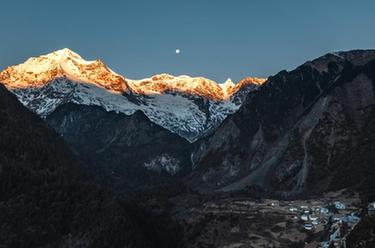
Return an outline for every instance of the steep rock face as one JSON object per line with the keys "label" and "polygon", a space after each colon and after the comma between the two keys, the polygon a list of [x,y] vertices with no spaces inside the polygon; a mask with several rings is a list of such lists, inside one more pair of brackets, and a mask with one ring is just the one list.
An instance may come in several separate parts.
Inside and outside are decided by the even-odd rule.
{"label": "steep rock face", "polygon": [[179,136],[153,123],[140,111],[128,116],[120,113],[108,112],[99,107],[80,105],[69,103],[59,107],[46,118],[47,123],[63,136],[64,140],[78,153],[79,157],[89,164],[94,175],[101,180],[115,186],[117,190],[134,189],[151,185],[155,185],[171,178],[181,176],[189,172],[191,168],[190,155],[193,145]]}
{"label": "steep rock face", "polygon": [[106,110],[119,112],[129,115],[140,109],[153,122],[187,139],[192,142],[216,127],[229,115],[237,111],[242,102],[242,94],[238,94],[242,89],[255,90],[266,80],[257,78],[248,78],[235,85],[229,81],[223,84],[219,84],[203,77],[175,76],[164,74],[157,75],[141,80],[134,80],[128,79],[112,71],[101,60],[87,61],[68,49],[63,49],[52,53],[29,59],[25,63],[7,68],[0,73],[0,79],[10,90],[14,92],[23,104],[43,117],[47,116],[60,106],[68,102],[85,105],[100,106]]}
{"label": "steep rock face", "polygon": [[375,118],[373,112],[375,100],[374,89],[375,51],[353,51],[327,55],[305,64],[290,72],[283,71],[272,77],[255,92],[251,92],[239,111],[225,120],[212,136],[206,138],[195,152],[193,157],[196,176],[191,178],[193,185],[206,185],[200,188],[218,189],[224,191],[239,190],[255,184],[266,190],[283,194],[307,192],[319,192],[339,186],[337,182],[340,180],[341,186],[353,185],[359,181],[348,180],[344,184],[340,178],[346,173],[354,173],[348,169],[353,169],[362,175],[361,168],[347,165],[349,156],[360,144],[367,124]]}
{"label": "steep rock face", "polygon": [[[109,192],[87,182],[80,181],[84,174],[84,168],[57,134],[41,119],[19,103],[14,95],[7,91],[5,87],[0,84],[0,224],[0,247],[141,247],[155,247],[159,245],[157,239],[147,242],[151,237],[145,238],[144,234],[151,225],[145,223],[141,227],[126,205],[116,201]],[[165,247],[161,243],[159,247]],[[153,232],[158,230],[148,230]]]}

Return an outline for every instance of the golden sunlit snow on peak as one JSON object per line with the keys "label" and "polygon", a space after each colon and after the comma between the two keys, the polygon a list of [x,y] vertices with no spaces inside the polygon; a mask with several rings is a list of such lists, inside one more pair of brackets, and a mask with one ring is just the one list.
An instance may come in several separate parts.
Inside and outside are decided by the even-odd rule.
{"label": "golden sunlit snow on peak", "polygon": [[150,78],[139,80],[128,80],[129,86],[135,93],[140,94],[148,95],[149,94],[162,94],[166,92],[179,92],[188,94],[197,95],[215,100],[222,100],[226,98],[222,89],[217,83],[209,79],[201,77],[192,77],[184,75],[178,76],[173,76],[165,73],[163,74],[155,75]]}
{"label": "golden sunlit snow on peak", "polygon": [[14,66],[10,66],[0,73],[0,81],[5,84],[8,88],[16,88],[39,87],[57,78],[61,78],[65,77],[71,80],[88,83],[92,83],[109,90],[118,91],[126,90],[126,83],[124,78],[111,70],[100,60],[88,61],[81,58],[81,56],[69,49],[65,48],[48,54],[37,57],[32,57],[22,64]]}
{"label": "golden sunlit snow on peak", "polygon": [[137,94],[149,95],[152,94],[162,94],[168,92],[177,92],[205,97],[209,99],[220,101],[227,100],[234,94],[243,87],[250,84],[261,85],[266,79],[254,78],[245,78],[235,85],[229,78],[224,84],[219,84],[212,80],[202,77],[192,77],[184,75],[179,76],[175,76],[164,73],[153,76],[149,78],[138,80],[130,80],[116,73],[109,68],[100,60],[88,61],[84,60],[81,56],[67,48],[66,48],[44,55],[30,58],[22,64],[11,66],[0,72],[0,82],[4,83],[9,89],[19,89],[33,87],[41,87],[58,78],[66,78],[73,81],[94,84],[98,86],[114,92],[120,93],[127,91]]}
{"label": "golden sunlit snow on peak", "polygon": [[243,87],[250,84],[259,86],[266,82],[267,79],[263,78],[253,77],[246,77],[238,82],[235,86],[236,90],[234,91],[237,91]]}

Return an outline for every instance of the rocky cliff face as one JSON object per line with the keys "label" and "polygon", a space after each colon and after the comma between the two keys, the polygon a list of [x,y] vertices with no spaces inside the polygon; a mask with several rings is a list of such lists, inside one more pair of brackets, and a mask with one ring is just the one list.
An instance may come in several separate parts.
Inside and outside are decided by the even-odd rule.
{"label": "rocky cliff face", "polygon": [[[272,77],[255,92],[250,93],[247,99],[238,112],[226,119],[213,135],[203,140],[193,157],[195,165],[195,176],[191,181],[193,185],[198,185],[202,188],[224,191],[240,190],[250,186],[255,186],[284,195],[306,192],[321,192],[331,188],[359,184],[366,175],[367,165],[355,165],[348,161],[364,141],[369,128],[368,124],[374,121],[375,51],[357,51],[329,54],[306,63],[291,72],[283,71]],[[341,180],[346,175],[355,175],[355,178]]]}
{"label": "rocky cliff face", "polygon": [[106,111],[100,107],[71,104],[61,106],[46,118],[47,123],[62,135],[64,139],[91,168],[92,173],[102,181],[115,186],[119,190],[140,188],[158,184],[186,174],[191,170],[190,154],[193,146],[185,139],[153,123],[140,111],[128,116],[124,114]]}

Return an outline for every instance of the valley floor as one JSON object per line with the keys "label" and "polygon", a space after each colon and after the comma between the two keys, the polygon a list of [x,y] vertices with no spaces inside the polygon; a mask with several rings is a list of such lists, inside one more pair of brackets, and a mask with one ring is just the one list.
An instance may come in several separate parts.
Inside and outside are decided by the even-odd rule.
{"label": "valley floor", "polygon": [[287,201],[267,199],[259,200],[243,197],[228,197],[201,202],[190,207],[186,206],[186,200],[174,199],[176,204],[173,210],[173,215],[184,228],[184,236],[186,247],[244,248],[255,247],[329,247],[330,244],[343,246],[349,233],[360,220],[359,215],[361,203],[357,193],[345,191],[327,193],[320,198],[304,200]]}

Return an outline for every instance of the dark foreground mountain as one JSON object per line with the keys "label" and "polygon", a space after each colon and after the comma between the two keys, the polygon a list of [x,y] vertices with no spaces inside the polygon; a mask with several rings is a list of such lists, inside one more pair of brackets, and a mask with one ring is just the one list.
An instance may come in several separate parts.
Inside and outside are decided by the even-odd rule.
{"label": "dark foreground mountain", "polygon": [[318,193],[348,187],[361,186],[374,179],[375,129],[375,50],[359,50],[326,55],[306,63],[291,72],[283,71],[272,77],[255,92],[251,92],[239,111],[226,119],[213,135],[203,140],[193,157],[195,162],[195,175],[191,180],[192,185],[198,185],[199,188],[223,191],[225,192],[255,188],[275,194],[285,196],[303,193]]}
{"label": "dark foreground mountain", "polygon": [[176,247],[169,243],[175,241],[174,237],[160,240],[158,236],[163,227],[157,225],[150,216],[135,208],[114,199],[110,192],[87,182],[82,182],[80,178],[85,175],[83,166],[72,154],[61,138],[38,117],[21,105],[13,95],[0,84],[0,247],[167,247]]}

